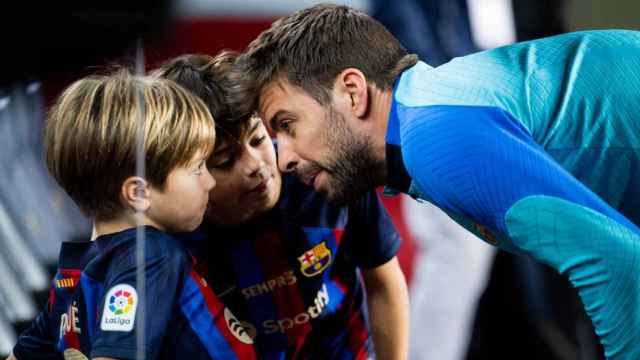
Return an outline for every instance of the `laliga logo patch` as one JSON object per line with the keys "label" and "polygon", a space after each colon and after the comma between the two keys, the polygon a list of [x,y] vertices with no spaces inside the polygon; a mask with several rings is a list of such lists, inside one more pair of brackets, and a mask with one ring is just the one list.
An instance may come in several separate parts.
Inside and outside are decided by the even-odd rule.
{"label": "laliga logo patch", "polygon": [[[253,338],[244,327],[250,324],[241,322],[234,316],[228,308],[224,308],[224,313],[225,321],[229,329],[234,336],[243,343],[248,344],[253,344]],[[253,333],[255,334],[255,329],[253,329]]]}
{"label": "laliga logo patch", "polygon": [[331,263],[332,257],[331,251],[327,248],[325,240],[311,249],[305,252],[301,256],[297,257],[301,264],[300,271],[307,277],[311,277],[320,273]]}
{"label": "laliga logo patch", "polygon": [[118,284],[111,288],[106,295],[101,324],[101,329],[105,331],[130,331],[133,329],[136,311],[138,303],[138,296],[136,290],[131,286],[127,284]]}

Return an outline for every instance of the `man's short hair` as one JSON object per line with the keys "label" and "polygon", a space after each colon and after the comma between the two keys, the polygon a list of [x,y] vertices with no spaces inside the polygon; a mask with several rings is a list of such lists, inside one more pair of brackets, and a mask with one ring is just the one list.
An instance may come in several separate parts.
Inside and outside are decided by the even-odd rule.
{"label": "man's short hair", "polygon": [[250,116],[230,121],[234,118],[232,109],[228,106],[227,99],[228,80],[227,75],[238,54],[230,51],[223,51],[214,57],[204,54],[186,54],[169,60],[150,73],[154,76],[164,78],[174,81],[200,98],[208,107],[215,120],[217,132],[216,147],[226,143],[232,143],[244,137],[249,125]]}
{"label": "man's short hair", "polygon": [[126,178],[135,176],[138,140],[142,138],[145,160],[145,179],[151,184],[162,189],[169,172],[179,166],[187,166],[199,150],[205,151],[205,156],[212,150],[215,139],[215,128],[211,115],[203,102],[170,80],[144,76],[134,76],[122,68],[110,75],[86,77],[71,84],[59,97],[49,114],[44,137],[47,167],[55,179],[83,211],[86,215],[99,220],[109,220],[119,215],[124,209],[120,199],[121,186]]}
{"label": "man's short hair", "polygon": [[230,104],[239,115],[244,116],[257,108],[260,93],[266,85],[280,77],[285,78],[290,83],[303,89],[321,104],[327,104],[330,99],[330,91],[337,75],[345,69],[356,68],[363,72],[367,79],[381,89],[390,89],[401,70],[416,63],[418,57],[409,54],[396,38],[380,23],[365,13],[346,6],[327,4],[320,4],[297,12],[273,22],[271,27],[260,34],[238,58],[230,75]]}

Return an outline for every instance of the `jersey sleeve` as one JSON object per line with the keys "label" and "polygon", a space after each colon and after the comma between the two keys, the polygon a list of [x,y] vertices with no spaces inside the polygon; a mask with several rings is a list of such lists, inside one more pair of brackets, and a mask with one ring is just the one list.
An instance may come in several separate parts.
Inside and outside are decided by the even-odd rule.
{"label": "jersey sleeve", "polygon": [[637,226],[615,210],[563,168],[536,143],[519,121],[500,108],[463,106],[431,106],[422,108],[405,108],[398,111],[406,120],[401,128],[403,157],[409,173],[421,192],[435,204],[451,213],[465,217],[505,235],[506,246],[513,246],[516,251],[530,255],[566,275],[578,290],[587,311],[604,346],[608,358],[640,358],[640,348],[637,341],[640,337],[640,283],[637,279],[640,268],[640,231]]}
{"label": "jersey sleeve", "polygon": [[[177,308],[178,299],[188,267],[188,259],[176,249],[163,251],[149,249],[150,245],[148,241],[146,249],[144,295],[136,280],[135,252],[133,248],[117,256],[118,260],[111,262],[102,294],[97,303],[98,320],[95,338],[91,353],[92,357],[109,357],[121,359],[137,359],[136,333],[144,337],[144,353],[146,359],[156,359],[167,330],[172,326],[170,322]],[[158,243],[164,239],[152,239]],[[157,243],[150,247],[158,247]]]}
{"label": "jersey sleeve", "polygon": [[27,329],[18,337],[17,342],[12,351],[16,358],[20,360],[25,359],[39,359],[43,360],[56,359],[62,359],[62,355],[56,351],[56,339],[53,338],[53,324],[51,312],[52,304],[51,296],[45,307],[37,316]]}
{"label": "jersey sleeve", "polygon": [[392,259],[396,254],[400,246],[400,237],[388,213],[376,193],[372,191],[366,194],[364,197],[354,204],[349,206],[348,220],[345,229],[344,240],[348,242],[347,248],[356,265],[363,268],[373,268],[382,265]]}

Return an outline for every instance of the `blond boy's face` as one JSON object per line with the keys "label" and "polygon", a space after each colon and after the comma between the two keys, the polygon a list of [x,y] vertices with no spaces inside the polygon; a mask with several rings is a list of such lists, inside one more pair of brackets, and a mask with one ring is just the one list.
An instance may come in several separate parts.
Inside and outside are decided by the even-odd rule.
{"label": "blond boy's face", "polygon": [[168,175],[162,190],[150,186],[150,206],[146,215],[160,230],[173,233],[178,232],[187,232],[195,230],[201,223],[208,204],[209,191],[214,188],[216,182],[206,168],[206,160],[202,152],[198,152],[187,166],[174,168]]}
{"label": "blond boy's face", "polygon": [[210,205],[207,214],[208,220],[216,224],[233,225],[248,221],[272,209],[280,198],[281,184],[282,180],[277,168],[275,150],[270,137],[259,118],[255,117],[250,120],[246,134],[236,142],[232,143],[226,142],[216,148],[208,161],[209,170],[216,180],[217,186],[210,193]]}

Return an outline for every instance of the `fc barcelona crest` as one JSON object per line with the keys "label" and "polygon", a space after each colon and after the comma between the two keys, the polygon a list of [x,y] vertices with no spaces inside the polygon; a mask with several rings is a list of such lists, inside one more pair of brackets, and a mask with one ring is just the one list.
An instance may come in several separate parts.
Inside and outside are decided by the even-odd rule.
{"label": "fc barcelona crest", "polygon": [[301,256],[297,257],[301,264],[300,270],[304,276],[311,277],[320,273],[331,263],[332,257],[331,251],[327,248],[325,240],[311,249],[304,252]]}

